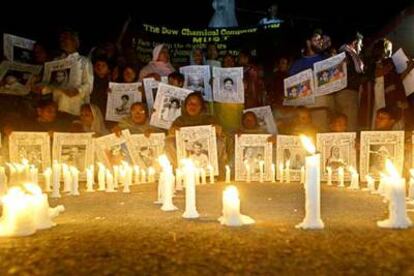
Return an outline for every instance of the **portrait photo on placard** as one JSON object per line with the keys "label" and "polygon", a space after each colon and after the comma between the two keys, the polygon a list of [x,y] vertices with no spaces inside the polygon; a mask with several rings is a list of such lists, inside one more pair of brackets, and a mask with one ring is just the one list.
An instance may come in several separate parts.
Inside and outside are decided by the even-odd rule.
{"label": "portrait photo on placard", "polygon": [[113,134],[106,135],[95,139],[95,148],[96,154],[98,161],[103,163],[110,168],[115,165],[121,165],[124,161],[131,165],[136,165],[136,159],[134,155],[133,146],[130,139],[131,135],[129,130],[123,130],[120,136]]}
{"label": "portrait photo on placard", "polygon": [[[278,135],[276,145],[277,148],[276,153],[276,162],[275,164],[278,169],[281,164],[285,169],[289,164],[290,174],[291,180],[296,181],[300,180],[301,167],[305,165],[305,158],[307,154],[306,150],[304,149],[299,137],[300,136],[282,135]],[[280,174],[279,170],[276,170],[277,179],[280,179]]]}
{"label": "portrait photo on placard", "polygon": [[61,163],[65,163],[69,166],[73,166],[77,168],[81,172],[85,171],[86,167],[86,145],[63,145],[61,149]]}
{"label": "portrait photo on placard", "polygon": [[213,79],[214,93],[213,97],[216,102],[229,103],[244,103],[244,97],[243,74],[243,70],[241,67],[227,68],[221,68],[213,67]]}
{"label": "portrait photo on placard", "polygon": [[158,157],[164,153],[165,137],[165,133],[150,133],[152,134],[148,137],[143,134],[131,134],[129,139],[131,147],[131,153],[135,158],[136,164],[141,168],[147,168],[152,167],[158,170],[159,168]]}
{"label": "portrait photo on placard", "polygon": [[30,83],[35,74],[36,75],[39,74],[41,70],[41,66],[37,66],[33,65],[17,63],[15,62],[3,61],[0,65],[0,94],[9,94],[18,96],[22,96],[27,95],[30,91]]}

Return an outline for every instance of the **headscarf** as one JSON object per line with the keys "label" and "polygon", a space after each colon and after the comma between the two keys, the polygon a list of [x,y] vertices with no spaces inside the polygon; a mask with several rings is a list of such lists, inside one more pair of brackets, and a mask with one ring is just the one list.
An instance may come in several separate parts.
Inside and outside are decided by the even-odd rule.
{"label": "headscarf", "polygon": [[166,46],[163,44],[158,44],[153,50],[153,56],[152,61],[148,64],[153,67],[153,71],[161,76],[167,76],[176,70],[173,67],[170,62],[165,63],[167,62],[158,61],[159,56],[161,52],[161,50]]}
{"label": "headscarf", "polygon": [[88,129],[87,130],[83,125],[84,131],[88,131],[95,132],[96,136],[101,136],[107,134],[108,132],[106,128],[104,123],[103,116],[98,106],[97,106],[93,104],[87,104],[90,108],[93,117],[93,121],[90,128]]}

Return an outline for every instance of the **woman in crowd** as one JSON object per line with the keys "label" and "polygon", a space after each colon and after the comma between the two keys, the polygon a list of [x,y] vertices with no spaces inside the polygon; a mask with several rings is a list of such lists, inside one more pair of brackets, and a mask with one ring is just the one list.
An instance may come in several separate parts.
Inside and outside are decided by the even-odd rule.
{"label": "woman in crowd", "polygon": [[91,104],[83,104],[81,107],[80,117],[72,123],[72,132],[95,132],[94,137],[102,136],[108,134],[108,132],[105,126],[102,114],[98,106]]}
{"label": "woman in crowd", "polygon": [[140,102],[136,102],[131,105],[130,111],[130,115],[125,117],[120,120],[117,126],[113,128],[113,132],[120,136],[122,130],[127,129],[129,130],[131,134],[145,134],[148,136],[153,132],[157,132],[158,130],[149,126],[148,114],[146,105]]}
{"label": "woman in crowd", "polygon": [[140,72],[139,77],[140,82],[143,78],[151,73],[156,73],[162,77],[167,76],[171,73],[175,71],[174,67],[172,66],[170,62],[170,58],[167,46],[163,44],[159,44],[154,48],[153,53],[152,61],[147,64]]}

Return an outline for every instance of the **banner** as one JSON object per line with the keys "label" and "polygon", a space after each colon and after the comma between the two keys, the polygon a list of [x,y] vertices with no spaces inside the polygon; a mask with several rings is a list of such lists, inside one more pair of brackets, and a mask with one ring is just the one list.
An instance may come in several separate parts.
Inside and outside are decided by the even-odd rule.
{"label": "banner", "polygon": [[134,40],[134,46],[137,52],[138,60],[146,65],[152,58],[152,51],[155,46],[161,43],[166,44],[170,51],[170,57],[173,64],[182,65],[187,65],[189,62],[189,56],[193,48],[199,48],[206,49],[208,43],[212,43],[216,44],[220,56],[224,56],[228,51],[236,56],[241,48],[255,49],[259,39],[265,33],[274,32],[279,29],[281,23],[250,26],[249,27],[221,28],[213,28],[195,29],[188,27],[175,27],[147,24],[142,24],[141,29]]}

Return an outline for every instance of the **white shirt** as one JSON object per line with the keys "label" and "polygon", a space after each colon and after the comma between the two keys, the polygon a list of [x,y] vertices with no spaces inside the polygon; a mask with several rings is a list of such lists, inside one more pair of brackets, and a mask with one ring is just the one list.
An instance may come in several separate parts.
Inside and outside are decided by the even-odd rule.
{"label": "white shirt", "polygon": [[80,115],[80,108],[82,104],[89,102],[89,97],[91,93],[93,86],[93,67],[91,61],[87,58],[80,55],[76,52],[65,57],[68,59],[74,59],[76,64],[72,69],[71,73],[76,74],[76,78],[69,78],[74,81],[69,86],[78,90],[79,94],[73,97],[70,97],[63,93],[58,90],[59,89],[53,91],[53,96],[54,100],[58,105],[58,110],[64,112],[69,113],[75,115]]}

